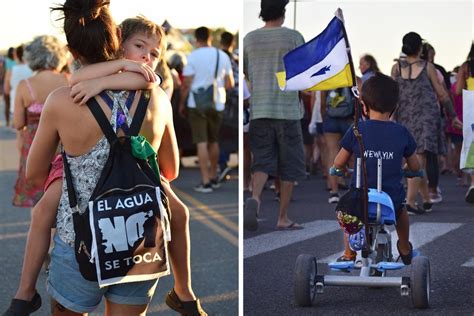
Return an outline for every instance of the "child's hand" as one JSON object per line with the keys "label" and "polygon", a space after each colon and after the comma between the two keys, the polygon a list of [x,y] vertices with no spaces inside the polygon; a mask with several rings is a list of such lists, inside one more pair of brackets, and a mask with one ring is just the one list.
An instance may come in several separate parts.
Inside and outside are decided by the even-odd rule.
{"label": "child's hand", "polygon": [[101,87],[99,79],[92,79],[88,80],[82,81],[72,86],[70,97],[71,96],[74,102],[83,105],[91,98],[103,91],[102,87]]}
{"label": "child's hand", "polygon": [[151,82],[156,82],[158,77],[157,76],[153,70],[148,65],[133,61],[129,60],[125,60],[124,62],[124,66],[122,69],[123,71],[134,72],[143,75],[146,81]]}
{"label": "child's hand", "polygon": [[456,129],[462,130],[463,126],[463,124],[456,116],[452,121],[452,126]]}

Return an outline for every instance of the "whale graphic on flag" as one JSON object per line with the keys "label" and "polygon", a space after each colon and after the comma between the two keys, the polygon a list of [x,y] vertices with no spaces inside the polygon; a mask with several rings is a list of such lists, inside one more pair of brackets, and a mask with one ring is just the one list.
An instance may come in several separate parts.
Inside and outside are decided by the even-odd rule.
{"label": "whale graphic on flag", "polygon": [[312,77],[320,75],[324,75],[326,72],[330,71],[330,67],[332,66],[328,65],[330,66],[326,66],[322,68],[311,76]]}
{"label": "whale graphic on flag", "polygon": [[296,91],[307,90],[311,91],[336,89],[336,88],[353,86],[353,79],[347,51],[347,45],[344,36],[344,26],[342,21],[338,18],[334,17],[325,29],[318,35],[310,41],[302,45],[287,53],[283,58],[285,71],[276,74],[279,86],[282,91]]}

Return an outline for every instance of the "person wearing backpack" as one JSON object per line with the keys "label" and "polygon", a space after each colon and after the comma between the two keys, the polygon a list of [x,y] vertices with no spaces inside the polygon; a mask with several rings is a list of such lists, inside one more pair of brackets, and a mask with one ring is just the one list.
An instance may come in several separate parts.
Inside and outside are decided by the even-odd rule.
{"label": "person wearing backpack", "polygon": [[[334,161],[335,158],[339,150],[339,143],[342,138],[353,122],[354,106],[354,100],[350,88],[338,88],[338,89],[327,91],[322,91],[321,96],[321,110],[323,118],[323,128],[324,136],[328,152],[328,161]],[[344,189],[344,185],[340,185],[336,176],[329,176],[330,189],[328,201],[330,204],[339,202],[339,186]]]}
{"label": "person wearing backpack", "polygon": [[[86,210],[89,198],[96,186],[109,154],[109,135],[105,138],[103,124],[99,125],[89,108],[75,104],[71,96],[71,88],[65,87],[57,90],[49,96],[45,106],[36,137],[31,149],[27,171],[28,177],[38,183],[43,183],[49,172],[49,164],[45,164],[55,155],[57,144],[61,141],[70,169],[73,190],[67,189],[64,182],[57,218],[57,232],[53,249],[48,282],[48,290],[53,297],[52,308],[53,314],[69,311],[80,313],[86,313],[95,309],[104,295],[106,299],[106,315],[137,315],[145,312],[157,283],[157,279],[99,287],[97,283],[88,281],[84,278],[74,257],[75,236],[85,232],[75,231],[69,193],[76,192],[78,210]],[[144,96],[148,93],[143,91],[134,91],[109,94],[115,100],[111,111],[102,98],[96,97],[96,109],[104,113],[107,119],[130,101],[129,112],[125,113],[126,119],[131,119],[130,130],[139,129],[141,134],[149,140],[153,148],[158,148],[159,168],[165,178],[174,179],[178,173],[178,154],[172,121],[171,108],[166,94],[158,87],[149,91],[149,101]],[[110,16],[107,2],[100,1],[82,2],[67,0],[64,5],[56,8],[64,12],[65,31],[69,47],[75,58],[83,65],[114,59],[119,49],[119,42],[115,25]],[[111,127],[118,128],[118,136],[124,136],[123,121],[111,120]],[[139,82],[141,75],[125,73],[116,76],[127,76],[131,82]],[[140,121],[134,124],[136,111],[144,116],[143,124],[139,125]],[[143,165],[143,170],[147,169],[149,177],[159,180],[147,165]],[[79,40],[86,41],[90,45],[80,45]],[[112,148],[120,148],[116,141]],[[94,249],[90,253],[93,259]],[[125,205],[132,203],[126,200]],[[126,137],[125,144],[130,141]],[[160,214],[167,216],[165,211]]]}
{"label": "person wearing backpack", "polygon": [[[36,280],[49,244],[49,235],[50,228],[55,219],[56,213],[50,212],[57,209],[61,193],[61,181],[55,181],[62,178],[63,165],[61,159],[55,161],[45,186],[46,197],[37,204],[32,212],[32,222],[26,248],[20,284],[11,305],[22,310],[31,310],[32,306],[39,308],[40,299],[35,290]],[[192,289],[189,256],[189,212],[187,208],[172,191],[168,183],[163,183],[173,215],[171,229],[173,243],[172,241],[169,245],[170,258],[172,262],[175,285],[172,291],[166,296],[166,304],[179,312],[195,313],[206,315]],[[159,27],[151,21],[143,17],[128,18],[120,25],[122,40],[123,57],[139,62],[144,58],[146,45],[151,45],[146,64],[151,67],[150,72],[156,65],[165,48],[164,35]],[[101,63],[76,71],[71,78],[71,84],[76,96],[88,96],[95,95],[108,85],[113,84],[113,80],[101,78],[107,76],[113,77],[117,70],[111,72],[112,64],[120,61],[115,61],[108,63]],[[124,61],[129,67],[128,71],[138,71],[132,61]],[[47,190],[50,184],[58,182],[58,189]],[[143,88],[150,84],[142,77]],[[135,42],[140,44],[140,52],[135,46]],[[34,234],[35,238],[29,238]]]}

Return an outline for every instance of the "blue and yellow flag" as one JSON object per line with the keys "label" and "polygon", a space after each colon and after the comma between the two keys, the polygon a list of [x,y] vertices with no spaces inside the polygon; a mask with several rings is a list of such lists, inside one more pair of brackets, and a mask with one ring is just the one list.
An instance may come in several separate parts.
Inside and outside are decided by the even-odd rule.
{"label": "blue and yellow flag", "polygon": [[353,86],[353,78],[349,61],[346,42],[344,36],[344,28],[343,23],[339,18],[334,17],[323,32],[310,41],[302,45],[287,53],[284,57],[285,72],[280,72],[276,74],[281,91],[294,91],[307,90],[311,91],[336,89],[336,88]]}

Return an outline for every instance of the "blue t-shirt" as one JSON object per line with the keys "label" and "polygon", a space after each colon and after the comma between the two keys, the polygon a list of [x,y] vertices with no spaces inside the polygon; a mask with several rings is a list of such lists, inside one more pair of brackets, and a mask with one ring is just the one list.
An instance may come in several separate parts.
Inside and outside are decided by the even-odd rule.
{"label": "blue t-shirt", "polygon": [[[397,123],[389,121],[369,120],[359,122],[359,130],[362,135],[365,149],[365,154],[367,170],[368,188],[377,188],[377,159],[382,157],[382,190],[390,196],[396,210],[401,208],[405,195],[405,191],[401,181],[403,176],[402,169],[402,160],[414,154],[417,147],[414,139],[406,127]],[[346,133],[341,141],[341,146],[349,152],[354,154],[356,158],[360,157],[359,150],[359,146],[351,128]],[[352,184],[355,188],[356,176],[355,171],[352,178]]]}

